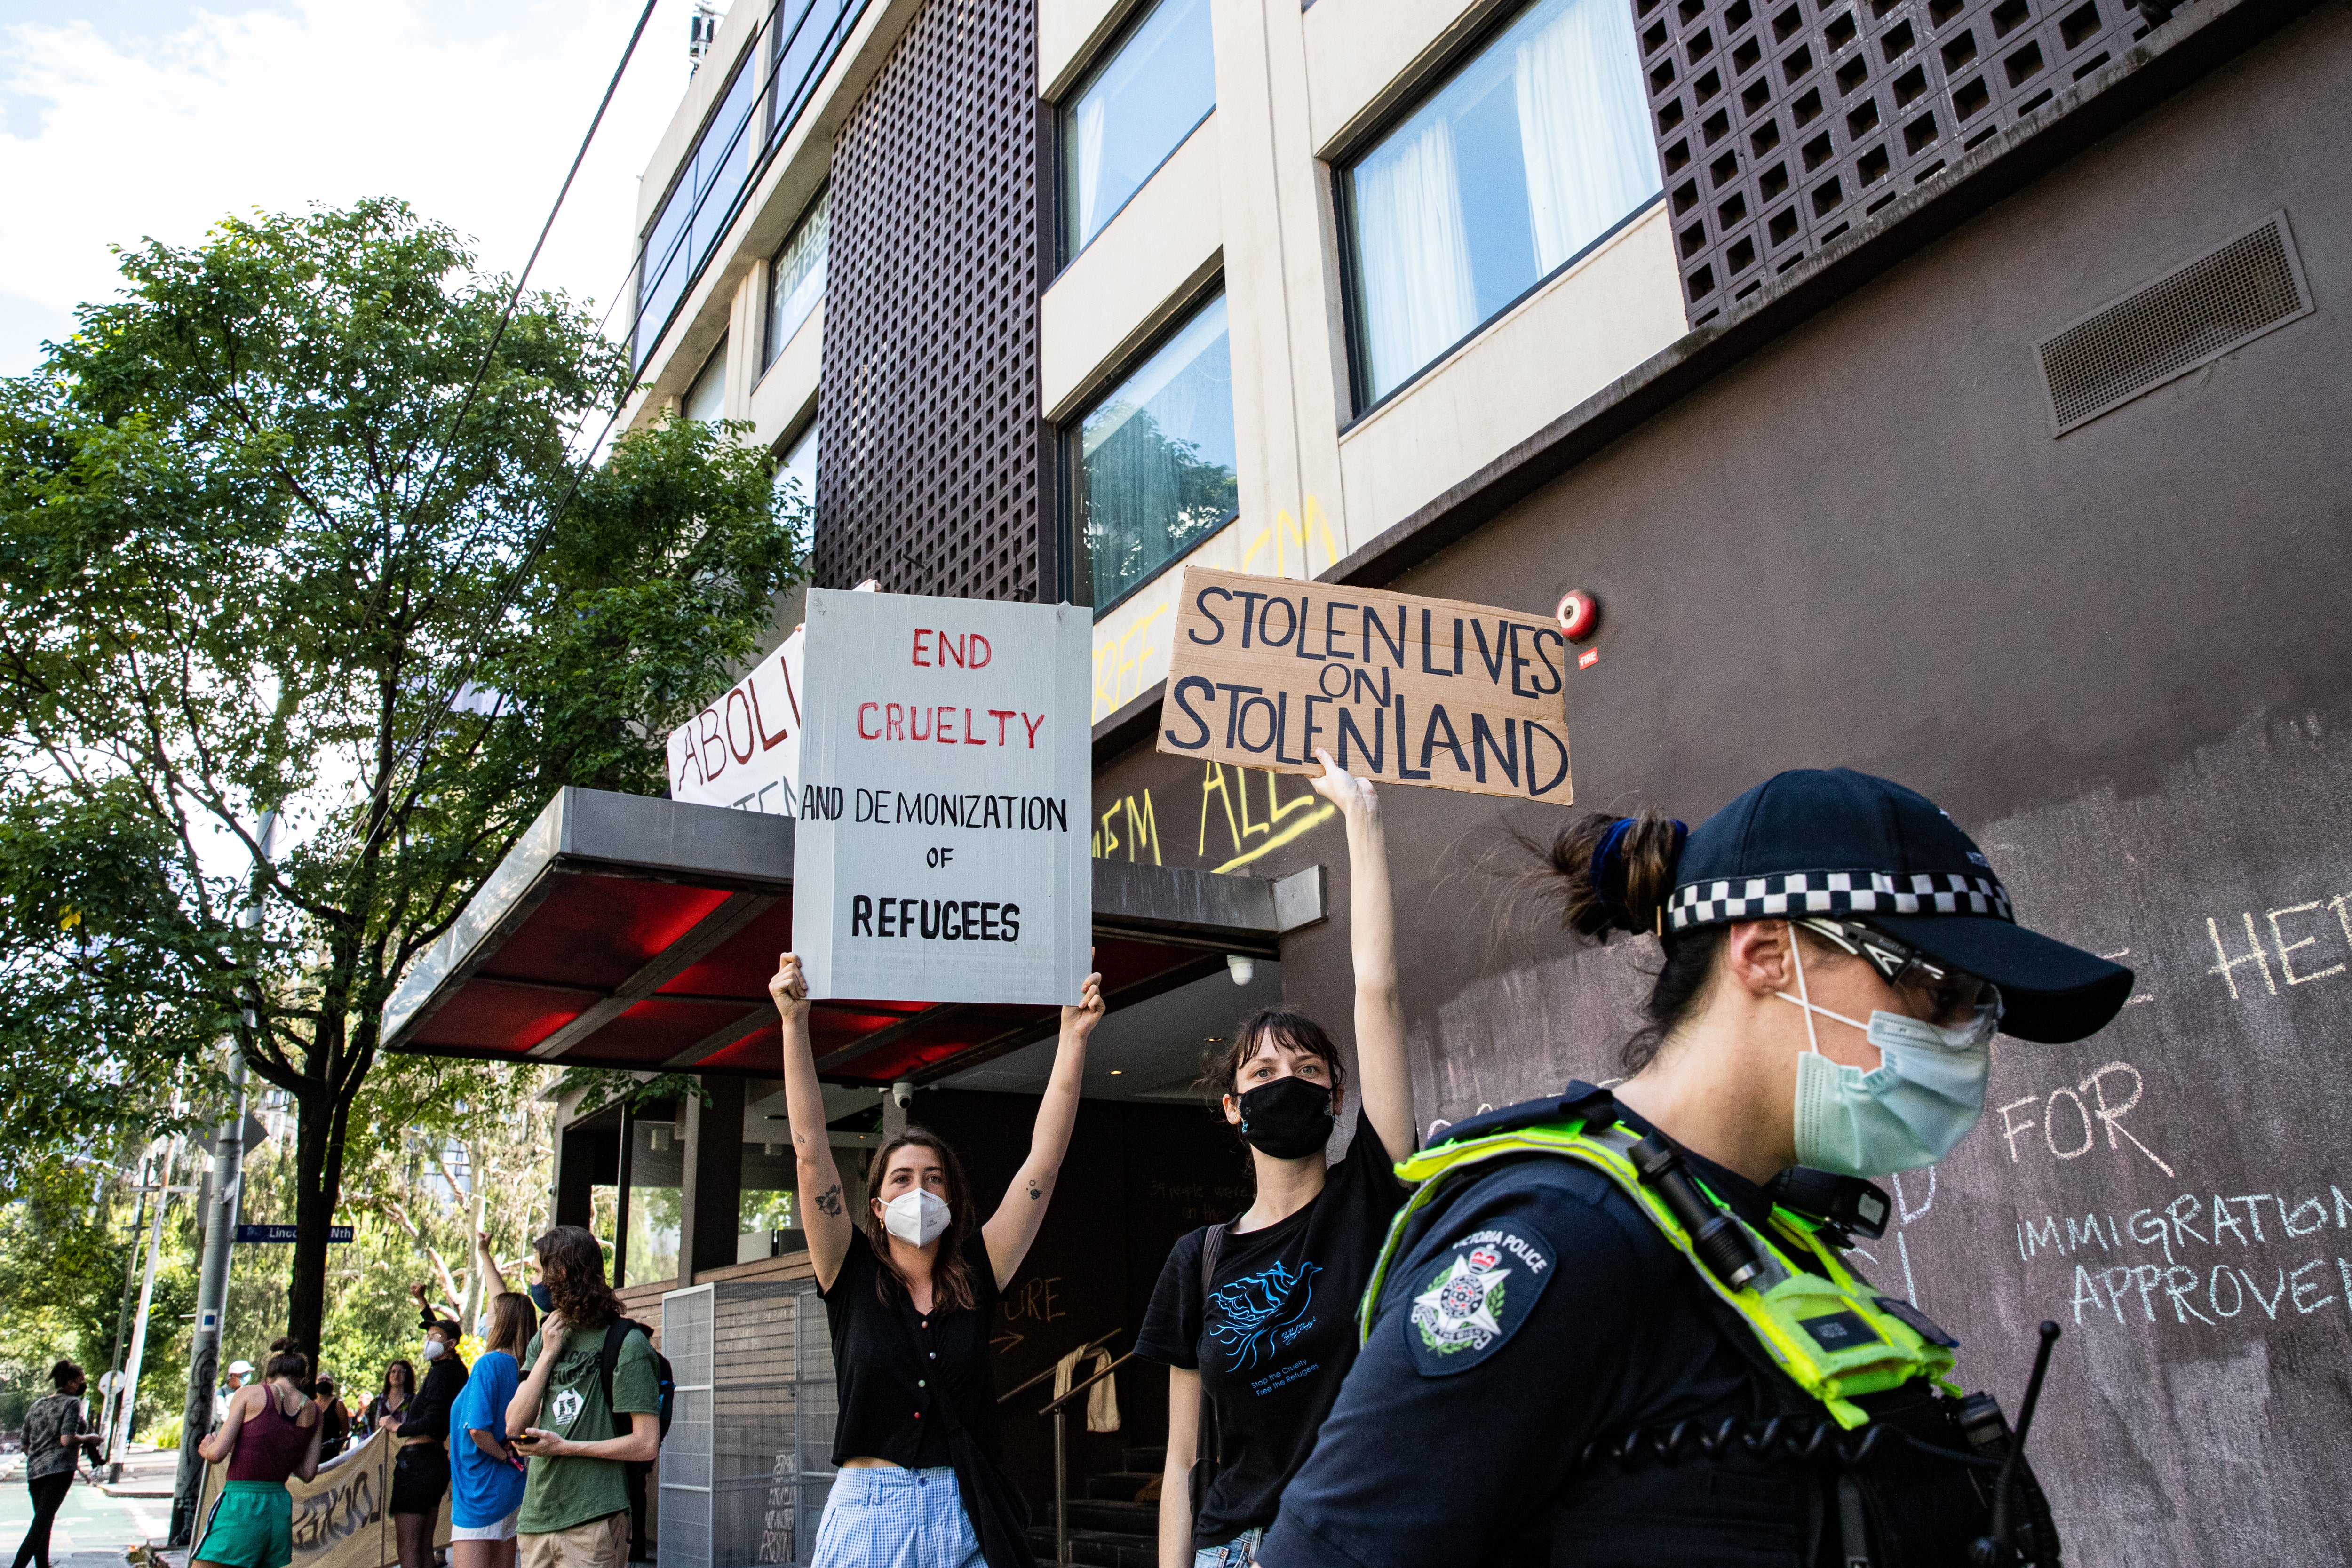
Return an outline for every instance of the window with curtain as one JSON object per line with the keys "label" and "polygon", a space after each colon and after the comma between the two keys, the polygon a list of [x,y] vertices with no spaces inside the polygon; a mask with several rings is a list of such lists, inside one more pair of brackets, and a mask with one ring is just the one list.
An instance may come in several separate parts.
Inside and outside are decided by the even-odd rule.
{"label": "window with curtain", "polygon": [[772,263],[762,371],[772,363],[824,296],[827,248],[829,191],[819,193]]}
{"label": "window with curtain", "polygon": [[1416,109],[1342,172],[1353,265],[1353,320],[1360,408],[1378,402],[1654,198],[1662,189],[1629,6],[1621,0],[1540,0],[1528,6]]}
{"label": "window with curtain", "polygon": [[1074,489],[1076,602],[1106,607],[1233,519],[1237,508],[1234,425],[1225,298],[1221,295],[1202,308],[1127,378],[1091,407],[1079,421]]}
{"label": "window with curtain", "polygon": [[686,417],[704,422],[717,421],[724,416],[729,350],[728,340],[722,337],[683,397],[681,410]]}
{"label": "window with curtain", "polygon": [[757,98],[758,77],[747,54],[738,66],[646,235],[640,260],[635,354],[640,365],[653,349],[672,313],[716,246],[749,177],[751,138],[749,121]]}
{"label": "window with curtain", "polygon": [[1213,110],[1216,101],[1208,0],[1157,0],[1063,107],[1061,123],[1066,258],[1086,246]]}

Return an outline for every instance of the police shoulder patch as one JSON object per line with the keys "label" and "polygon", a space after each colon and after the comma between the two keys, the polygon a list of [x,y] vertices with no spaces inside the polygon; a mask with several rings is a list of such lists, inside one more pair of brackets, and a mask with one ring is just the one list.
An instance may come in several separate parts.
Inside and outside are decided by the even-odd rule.
{"label": "police shoulder patch", "polygon": [[1422,1268],[1402,1328],[1417,1370],[1424,1376],[1448,1375],[1477,1365],[1507,1342],[1528,1317],[1557,1267],[1556,1252],[1538,1230],[1516,1217],[1498,1225],[1482,1226],[1452,1242]]}

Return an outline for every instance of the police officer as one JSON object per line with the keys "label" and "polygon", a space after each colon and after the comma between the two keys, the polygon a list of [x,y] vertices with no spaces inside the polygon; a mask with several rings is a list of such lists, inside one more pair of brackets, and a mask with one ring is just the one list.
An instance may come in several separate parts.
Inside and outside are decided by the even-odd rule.
{"label": "police officer", "polygon": [[1691,832],[1658,816],[1583,818],[1549,849],[1570,930],[1591,941],[1622,930],[1659,938],[1664,957],[1614,1093],[1588,1086],[1458,1123],[1399,1170],[1420,1187],[1402,1211],[1360,1309],[1364,1347],[1258,1558],[1272,1568],[1463,1563],[1917,1568],[2058,1561],[2056,1535],[2029,1468],[2007,1466],[2008,1431],[1996,1404],[1953,1381],[1952,1341],[1925,1315],[1853,1274],[1842,1257],[1853,1231],[1875,1234],[1887,1202],[1864,1177],[1934,1163],[1979,1119],[1995,1027],[2024,1041],[2071,1042],[2103,1027],[2127,998],[2131,972],[2020,927],[1987,857],[1928,800],[1887,781],[1840,769],[1786,773],[1755,787]]}

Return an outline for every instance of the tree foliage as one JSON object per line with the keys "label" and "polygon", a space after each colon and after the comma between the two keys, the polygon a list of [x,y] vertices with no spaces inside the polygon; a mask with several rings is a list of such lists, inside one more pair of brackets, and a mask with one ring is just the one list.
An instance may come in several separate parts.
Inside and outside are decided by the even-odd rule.
{"label": "tree foliage", "polygon": [[[348,1141],[381,1142],[397,1130],[353,1121],[354,1103],[377,1058],[379,1010],[410,962],[435,940],[560,785],[657,792],[663,734],[758,647],[774,595],[801,572],[804,514],[779,515],[769,460],[727,428],[677,419],[626,435],[592,468],[568,445],[627,388],[627,362],[579,302],[529,293],[502,326],[509,280],[481,274],[458,236],[380,199],[347,208],[225,221],[192,249],[149,243],[122,253],[123,298],[88,307],[35,374],[0,384],[0,1134],[28,1147],[157,1124],[204,1099],[217,1041],[233,1037],[253,1073],[289,1096],[297,1119],[289,1332],[315,1344]],[[261,820],[273,810],[291,831],[264,844]]]}

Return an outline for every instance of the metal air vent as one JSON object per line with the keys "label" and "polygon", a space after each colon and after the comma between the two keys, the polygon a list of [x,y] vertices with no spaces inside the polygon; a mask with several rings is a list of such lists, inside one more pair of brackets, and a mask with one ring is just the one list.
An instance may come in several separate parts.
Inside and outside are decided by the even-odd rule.
{"label": "metal air vent", "polygon": [[2314,310],[2284,211],[2250,231],[2062,330],[2035,345],[2050,403],[2053,437],[2064,434]]}

